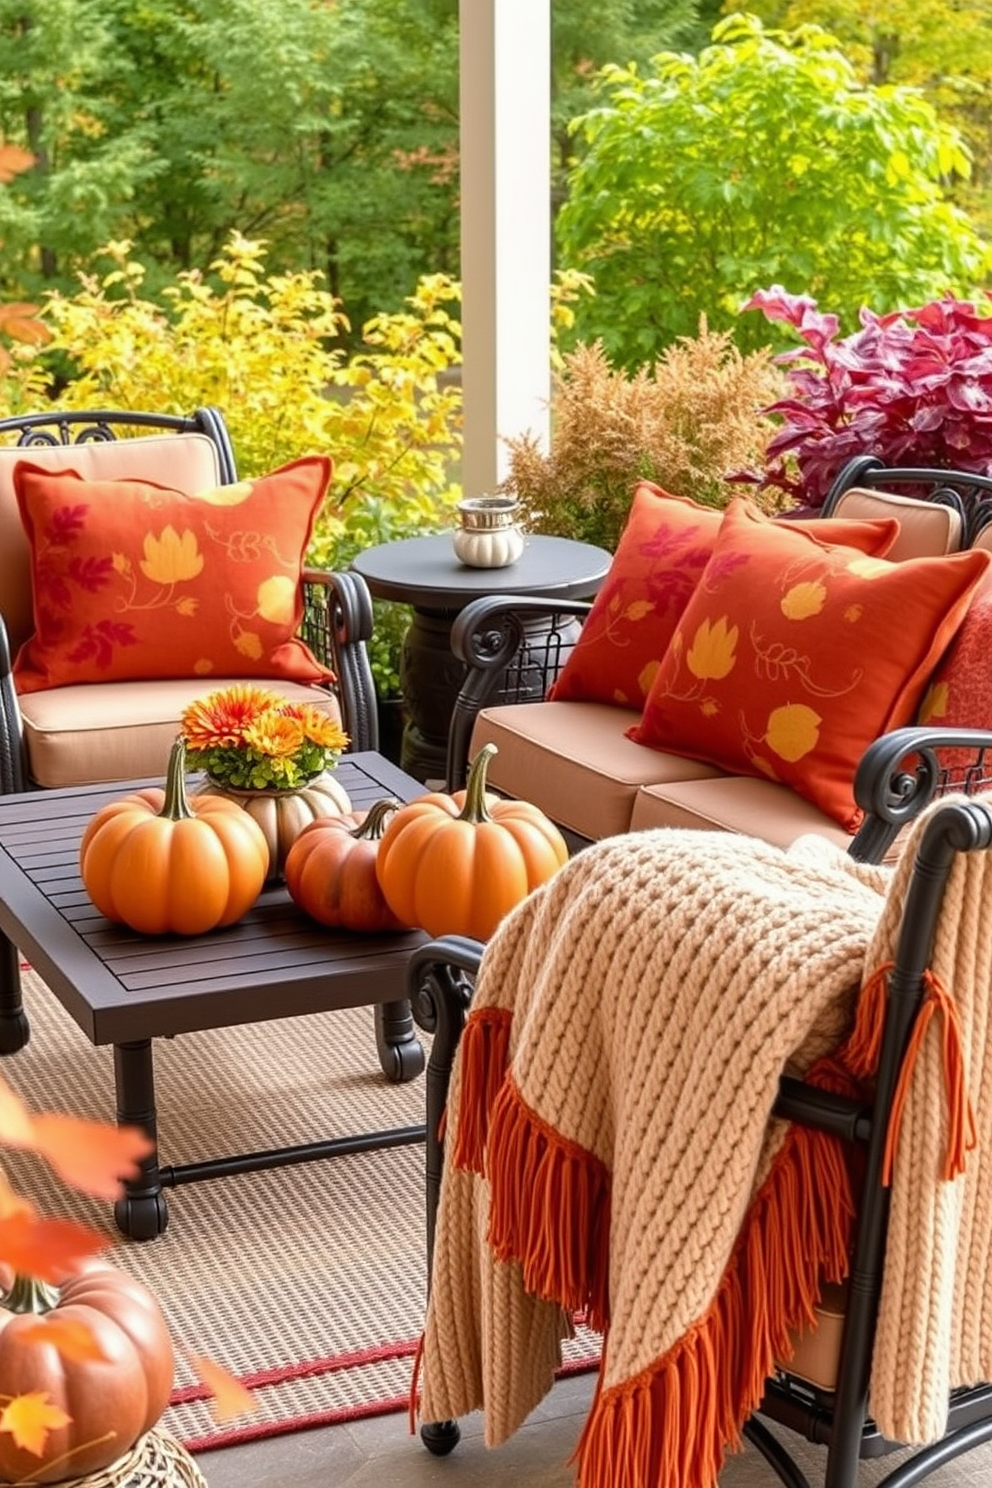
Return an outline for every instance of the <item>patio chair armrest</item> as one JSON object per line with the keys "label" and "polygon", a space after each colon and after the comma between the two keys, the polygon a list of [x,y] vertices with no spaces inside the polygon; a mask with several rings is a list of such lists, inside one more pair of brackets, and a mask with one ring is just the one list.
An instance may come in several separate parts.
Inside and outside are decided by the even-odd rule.
{"label": "patio chair armrest", "polygon": [[854,785],[855,802],[866,814],[850,848],[851,856],[862,862],[880,862],[901,828],[914,819],[935,797],[955,791],[969,795],[992,788],[992,731],[932,726],[907,726],[881,736],[869,746],[858,765]]}
{"label": "patio chair armrest", "polygon": [[538,599],[516,596],[485,596],[471,602],[455,618],[450,641],[455,656],[465,664],[465,673],[453,710],[448,734],[447,789],[461,789],[467,776],[469,744],[478,712],[490,702],[510,703],[542,701],[571,651],[592,603],[584,601]]}
{"label": "patio chair armrest", "polygon": [[373,633],[373,615],[372,600],[364,580],[354,572],[337,572],[307,568],[303,574],[304,596],[304,616],[300,633],[320,662],[334,671],[344,727],[349,736],[351,752],[377,749],[379,741],[376,693],[366,646]]}
{"label": "patio chair armrest", "polygon": [[0,616],[0,795],[29,789],[30,784],[28,775],[23,730],[19,705],[12,675],[12,661],[7,630]]}

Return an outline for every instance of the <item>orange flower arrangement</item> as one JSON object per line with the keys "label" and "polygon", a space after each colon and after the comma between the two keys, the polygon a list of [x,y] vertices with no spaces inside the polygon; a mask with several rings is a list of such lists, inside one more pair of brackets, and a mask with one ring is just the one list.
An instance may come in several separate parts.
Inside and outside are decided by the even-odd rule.
{"label": "orange flower arrangement", "polygon": [[349,739],[340,726],[315,704],[291,702],[276,692],[250,684],[236,684],[196,700],[186,708],[181,719],[181,732],[187,747],[187,763],[191,769],[204,769],[216,783],[240,790],[272,788],[296,789],[335,765]]}

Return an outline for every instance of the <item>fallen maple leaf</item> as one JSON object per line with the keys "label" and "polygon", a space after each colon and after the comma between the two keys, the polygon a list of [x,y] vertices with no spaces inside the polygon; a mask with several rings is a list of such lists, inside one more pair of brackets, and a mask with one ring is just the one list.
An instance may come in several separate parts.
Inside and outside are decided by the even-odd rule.
{"label": "fallen maple leaf", "polygon": [[44,343],[51,339],[51,331],[38,317],[38,307],[32,304],[23,302],[0,303],[0,334],[7,335],[10,339],[28,344],[37,345]]}
{"label": "fallen maple leaf", "polygon": [[201,1382],[214,1396],[214,1414],[217,1421],[222,1422],[258,1408],[257,1403],[251,1393],[228,1371],[207,1358],[189,1353],[188,1357]]}
{"label": "fallen maple leaf", "polygon": [[0,1079],[0,1142],[11,1147],[22,1148],[31,1145],[33,1124],[31,1115],[26,1105],[6,1081]]}
{"label": "fallen maple leaf", "polygon": [[11,1433],[17,1446],[23,1450],[39,1455],[44,1451],[48,1433],[53,1430],[61,1429],[70,1423],[71,1419],[61,1408],[51,1402],[48,1392],[36,1391],[13,1397],[0,1414],[0,1430]]}
{"label": "fallen maple leaf", "polygon": [[67,1184],[93,1197],[114,1201],[121,1193],[121,1180],[137,1176],[140,1160],[153,1150],[153,1142],[143,1130],[133,1126],[119,1127],[109,1124],[57,1113],[32,1114],[16,1092],[0,1079],[0,1143],[9,1147],[38,1152]]}
{"label": "fallen maple leaf", "polygon": [[106,1247],[107,1239],[96,1231],[70,1220],[41,1218],[31,1206],[26,1205],[0,1216],[0,1260],[17,1273],[58,1285],[79,1268],[82,1262]]}
{"label": "fallen maple leaf", "polygon": [[140,1159],[152,1152],[155,1145],[143,1130],[132,1126],[118,1127],[108,1124],[55,1113],[45,1113],[32,1118],[33,1138],[32,1147],[47,1160],[52,1168],[67,1184],[92,1197],[113,1200],[120,1196],[122,1179],[137,1177]]}

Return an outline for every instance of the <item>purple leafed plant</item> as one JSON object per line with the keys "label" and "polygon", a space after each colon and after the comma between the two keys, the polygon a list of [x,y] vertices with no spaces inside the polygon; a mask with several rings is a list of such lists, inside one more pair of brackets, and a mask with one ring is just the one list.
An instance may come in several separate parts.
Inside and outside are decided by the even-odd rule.
{"label": "purple leafed plant", "polygon": [[946,297],[915,308],[878,315],[865,308],[860,313],[861,330],[839,339],[837,316],[820,313],[814,300],[774,287],[756,292],[743,308],[761,310],[769,320],[791,324],[804,344],[776,358],[786,368],[792,392],[764,410],[781,418],[782,427],[767,446],[765,470],[755,479],[762,488],[778,488],[802,505],[820,507],[838,471],[851,457],[872,453],[891,465],[954,468],[992,474],[992,317],[973,302]]}

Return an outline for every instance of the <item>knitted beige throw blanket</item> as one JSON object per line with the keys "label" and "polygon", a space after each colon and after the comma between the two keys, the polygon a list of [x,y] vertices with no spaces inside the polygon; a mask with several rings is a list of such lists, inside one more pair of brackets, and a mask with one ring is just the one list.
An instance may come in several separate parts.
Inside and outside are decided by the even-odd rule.
{"label": "knitted beige throw blanket", "polygon": [[[572,1315],[582,1308],[604,1336],[599,1385],[577,1456],[581,1488],[710,1488],[793,1331],[809,1321],[822,1283],[846,1275],[852,1216],[850,1181],[840,1143],[770,1116],[782,1072],[811,1074],[822,1085],[853,1092],[873,1071],[884,991],[913,845],[895,871],[861,867],[827,844],[806,839],[788,854],[754,840],[703,832],[656,831],[606,840],[580,854],[506,919],[487,947],[453,1075],[445,1139],[447,1151],[419,1383],[421,1419],[441,1421],[484,1407],[487,1443],[504,1441],[550,1388]],[[978,932],[992,893],[992,853],[959,859],[944,908],[915,1068],[897,1133],[891,1233],[870,1404],[882,1431],[898,1439],[924,1442],[942,1434],[949,1386],[992,1377],[992,1215],[988,1096],[992,1083],[988,1011],[990,937]],[[947,1178],[949,1144],[959,1167],[970,1135],[964,1112],[970,1091],[979,1140],[960,1177]]]}

